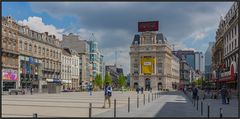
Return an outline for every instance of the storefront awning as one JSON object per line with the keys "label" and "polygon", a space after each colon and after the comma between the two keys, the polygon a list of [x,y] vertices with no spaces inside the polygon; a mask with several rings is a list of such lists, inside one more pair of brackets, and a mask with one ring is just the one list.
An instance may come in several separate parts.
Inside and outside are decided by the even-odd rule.
{"label": "storefront awning", "polygon": [[61,83],[61,80],[55,79],[46,79],[47,82],[56,83]]}

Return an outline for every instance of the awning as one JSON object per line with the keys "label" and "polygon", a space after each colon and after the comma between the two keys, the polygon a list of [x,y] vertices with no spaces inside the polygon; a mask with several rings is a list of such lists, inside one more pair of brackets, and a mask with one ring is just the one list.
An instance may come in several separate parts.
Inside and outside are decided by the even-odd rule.
{"label": "awning", "polygon": [[63,84],[66,83],[66,84],[71,83],[73,82],[70,80],[61,80]]}
{"label": "awning", "polygon": [[46,79],[47,82],[56,83],[61,83],[61,80],[55,79]]}

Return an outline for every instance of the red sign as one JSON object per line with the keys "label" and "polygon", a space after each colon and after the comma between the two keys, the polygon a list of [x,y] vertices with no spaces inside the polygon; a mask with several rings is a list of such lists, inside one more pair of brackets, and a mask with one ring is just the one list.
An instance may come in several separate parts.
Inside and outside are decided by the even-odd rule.
{"label": "red sign", "polygon": [[146,22],[138,22],[138,32],[151,31],[158,31],[159,30],[159,26],[158,21],[150,21]]}

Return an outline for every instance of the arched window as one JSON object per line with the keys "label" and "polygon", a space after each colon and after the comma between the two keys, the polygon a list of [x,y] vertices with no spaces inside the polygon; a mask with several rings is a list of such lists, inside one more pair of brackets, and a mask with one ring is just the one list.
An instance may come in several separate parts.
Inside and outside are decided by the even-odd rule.
{"label": "arched window", "polygon": [[32,49],[32,44],[30,42],[29,46],[29,50],[31,53]]}

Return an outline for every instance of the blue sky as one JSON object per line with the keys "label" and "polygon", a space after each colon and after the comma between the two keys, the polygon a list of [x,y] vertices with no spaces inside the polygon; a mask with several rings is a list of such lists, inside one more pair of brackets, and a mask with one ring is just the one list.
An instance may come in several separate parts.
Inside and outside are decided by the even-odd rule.
{"label": "blue sky", "polygon": [[158,20],[160,25],[160,30],[168,39],[171,43],[175,45],[175,49],[193,49],[199,51],[205,52],[208,46],[208,42],[214,41],[217,27],[221,14],[223,17],[233,3],[231,2],[212,2],[206,3],[189,2],[191,3],[183,2],[178,3],[172,2],[168,3],[164,2],[151,3],[147,2],[142,3],[132,2],[101,2],[97,3],[91,2],[46,2],[2,2],[2,13],[4,17],[10,15],[20,23],[25,24],[34,30],[41,32],[47,31],[50,33],[54,34],[61,39],[61,35],[71,33],[79,34],[84,39],[88,40],[93,32],[99,44],[99,46],[103,51],[105,55],[104,59],[110,64],[114,63],[114,50],[122,51],[119,55],[118,62],[122,65],[125,70],[125,73],[129,71],[129,48],[134,36],[137,32],[137,21],[154,20]]}

